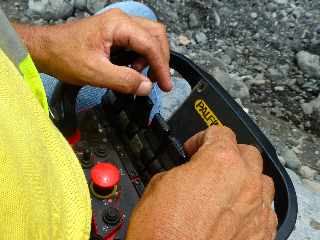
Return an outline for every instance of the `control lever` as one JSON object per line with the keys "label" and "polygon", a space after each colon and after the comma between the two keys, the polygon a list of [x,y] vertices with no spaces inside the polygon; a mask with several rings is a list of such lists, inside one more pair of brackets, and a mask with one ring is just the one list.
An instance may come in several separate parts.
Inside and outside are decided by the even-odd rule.
{"label": "control lever", "polygon": [[[155,173],[171,167],[176,166],[186,161],[181,144],[196,133],[212,125],[225,125],[229,127],[236,133],[238,142],[242,144],[248,144],[256,146],[260,151],[264,160],[264,173],[273,178],[276,190],[274,206],[279,220],[279,225],[276,239],[280,240],[287,239],[292,231],[295,225],[297,214],[297,202],[295,190],[291,180],[278,158],[275,150],[270,142],[251,119],[214,78],[191,61],[182,55],[171,51],[170,67],[174,69],[181,74],[183,78],[187,80],[193,89],[191,94],[173,115],[165,125],[161,119],[157,119],[160,125],[164,127],[164,131],[160,135],[156,133],[159,129],[141,125],[134,133],[137,137],[138,146],[141,148],[138,152],[140,158],[130,159],[132,163],[139,162],[139,168],[137,170],[142,178],[148,179]],[[75,87],[65,84],[60,84],[56,89],[54,97],[51,106],[51,111],[56,115],[55,122],[61,131],[67,136],[75,133],[76,125],[76,118],[75,109],[76,97],[79,87]],[[159,145],[171,138],[171,143],[169,149],[177,151],[175,155],[180,159],[172,159],[179,162],[168,162],[167,151],[150,151],[155,143],[164,136],[164,140],[160,140]],[[128,114],[127,119],[135,123],[141,119],[131,115],[140,115],[139,111],[134,114]],[[107,113],[115,112],[119,115],[123,108],[112,111],[112,102],[111,109]],[[107,102],[108,97],[105,96],[103,102]],[[106,120],[114,118],[109,115]],[[118,130],[120,135],[124,135],[122,131]],[[128,146],[128,142],[124,142],[124,145]],[[130,149],[134,152],[137,149]],[[149,101],[147,97],[144,101]],[[148,162],[148,166],[143,165]]]}

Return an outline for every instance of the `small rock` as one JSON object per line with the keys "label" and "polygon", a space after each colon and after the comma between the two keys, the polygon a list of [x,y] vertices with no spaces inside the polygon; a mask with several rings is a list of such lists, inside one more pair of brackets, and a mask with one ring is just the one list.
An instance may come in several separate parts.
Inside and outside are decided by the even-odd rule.
{"label": "small rock", "polygon": [[310,226],[314,229],[319,231],[320,229],[320,222],[316,221],[315,219],[311,219],[310,224]]}
{"label": "small rock", "polygon": [[212,74],[215,79],[219,82],[226,91],[229,91],[232,86],[234,80],[232,79],[228,73],[224,71],[221,68],[217,67],[213,68],[215,69],[210,70],[210,74]]}
{"label": "small rock", "polygon": [[250,15],[250,16],[252,19],[256,19],[258,16],[259,15],[255,12],[252,12]]}
{"label": "small rock", "polygon": [[199,15],[198,15],[193,12],[189,15],[189,27],[191,28],[195,28],[200,26],[201,24],[201,22],[199,18]]}
{"label": "small rock", "polygon": [[47,23],[43,18],[40,18],[34,21],[33,22],[34,25],[40,25],[38,26],[44,25],[48,24]]}
{"label": "small rock", "polygon": [[76,20],[78,18],[76,18],[72,16],[71,18],[70,16],[67,20],[67,22],[70,22]]}
{"label": "small rock", "polygon": [[80,10],[86,10],[87,6],[87,0],[74,0],[74,4],[75,8],[79,9]]}
{"label": "small rock", "polygon": [[244,99],[249,99],[250,97],[249,89],[247,85],[241,79],[237,79],[233,84],[231,88],[229,90],[230,95],[235,98]]}
{"label": "small rock", "polygon": [[221,19],[220,16],[216,10],[214,8],[214,14],[215,22],[215,26],[219,27],[221,23]]}
{"label": "small rock", "polygon": [[303,110],[306,115],[312,115],[315,111],[315,113],[320,112],[320,96],[319,94],[318,98],[317,98],[313,100],[308,103],[302,103],[301,106]]}
{"label": "small rock", "polygon": [[303,103],[302,102],[301,107],[303,111],[306,115],[311,115],[313,112],[313,103],[309,102],[311,103]]}
{"label": "small rock", "polygon": [[283,91],[286,89],[282,86],[277,86],[273,89],[276,91]]}
{"label": "small rock", "polygon": [[227,54],[223,55],[220,57],[223,62],[227,65],[230,65],[232,61],[230,57],[228,56],[230,55],[225,55]]}
{"label": "small rock", "polygon": [[213,0],[213,4],[218,7],[222,7],[224,5],[223,1],[219,0]]}
{"label": "small rock", "polygon": [[273,81],[280,81],[284,79],[285,78],[284,74],[280,71],[274,68],[269,68],[266,74],[266,77]]}
{"label": "small rock", "polygon": [[74,5],[74,0],[69,0],[71,1],[65,0],[29,0],[28,4],[29,12],[32,16],[34,15],[39,16],[46,19],[55,19],[66,18],[72,15],[74,8],[73,3]]}
{"label": "small rock", "polygon": [[288,3],[288,0],[272,0],[276,3],[279,4],[283,4],[284,5]]}
{"label": "small rock", "polygon": [[320,182],[320,174],[319,174],[315,176],[314,179],[319,182]]}
{"label": "small rock", "polygon": [[303,51],[299,51],[296,56],[298,64],[298,65],[302,71],[311,77],[313,77],[319,79],[320,77],[320,57],[316,55],[310,54],[309,52]]}
{"label": "small rock", "polygon": [[231,47],[227,47],[225,50],[225,54],[230,57],[231,61],[235,60],[237,57],[237,53],[236,49]]}
{"label": "small rock", "polygon": [[299,7],[295,8],[293,12],[292,11],[292,15],[297,19],[300,18],[303,13],[303,9]]}
{"label": "small rock", "polygon": [[178,38],[179,44],[185,46],[190,44],[191,42],[191,41],[187,36],[183,35],[179,35]]}
{"label": "small rock", "polygon": [[201,32],[198,32],[195,36],[196,41],[201,44],[206,44],[208,39],[207,40],[207,35],[206,37],[205,33]]}
{"label": "small rock", "polygon": [[314,179],[314,178],[317,173],[317,171],[307,166],[302,166],[299,171],[299,172],[303,178],[310,179],[310,180]]}
{"label": "small rock", "polygon": [[273,12],[276,10],[277,10],[277,5],[271,2],[266,5],[268,6],[266,6],[268,11]]}
{"label": "small rock", "polygon": [[300,86],[302,86],[305,82],[304,78],[300,76],[299,75],[296,79],[297,84]]}
{"label": "small rock", "polygon": [[286,161],[286,166],[290,168],[291,169],[295,170],[299,168],[300,168],[301,164],[301,162],[299,158],[297,157],[296,153],[295,153],[291,150],[287,148],[282,155],[283,157]]}
{"label": "small rock", "polygon": [[266,80],[264,78],[264,74],[263,73],[257,74],[254,79],[253,77],[249,82],[249,84],[257,86],[260,86],[266,84]]}
{"label": "small rock", "polygon": [[86,9],[91,13],[95,13],[102,9],[103,9],[103,8],[106,4],[107,1],[105,0],[87,0],[86,3]]}
{"label": "small rock", "polygon": [[[211,57],[210,60],[209,72],[211,73],[211,70],[215,70],[214,69],[218,68],[224,72],[228,72],[228,69],[225,63],[220,59],[216,57]],[[205,56],[210,56],[210,52],[209,54],[206,52],[202,51],[201,54],[203,54]]]}
{"label": "small rock", "polygon": [[319,95],[316,99],[312,101],[313,103],[313,105],[316,111],[320,112],[320,93]]}
{"label": "small rock", "polygon": [[266,84],[266,80],[264,79],[255,79],[251,81],[251,84],[254,85],[258,86],[265,85]]}
{"label": "small rock", "polygon": [[308,179],[303,179],[303,181],[304,185],[305,185],[311,190],[315,192],[320,192],[320,183],[313,181],[312,181]]}

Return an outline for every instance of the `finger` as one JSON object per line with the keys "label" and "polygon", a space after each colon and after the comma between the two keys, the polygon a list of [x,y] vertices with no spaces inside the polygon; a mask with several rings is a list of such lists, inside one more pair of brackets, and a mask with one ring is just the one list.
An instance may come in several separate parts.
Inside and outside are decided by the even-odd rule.
{"label": "finger", "polygon": [[259,212],[254,212],[250,214],[247,218],[244,219],[243,226],[234,239],[241,239],[245,240],[249,239],[254,240],[259,240],[257,239],[265,240],[264,238],[265,236],[267,227],[263,224],[261,215],[261,211],[257,211]]}
{"label": "finger", "polygon": [[161,46],[162,52],[164,56],[168,63],[169,63],[170,59],[170,50],[168,38],[165,25],[162,24],[158,22],[148,20],[148,19],[141,17],[132,17],[140,26],[147,29],[151,35],[155,37],[159,42]]}
{"label": "finger", "polygon": [[148,195],[154,191],[155,190],[157,185],[161,182],[161,179],[165,176],[166,172],[164,171],[165,172],[161,172],[154,175],[151,179],[147,185],[145,190],[144,191],[144,195]]}
{"label": "finger", "polygon": [[238,146],[242,157],[245,161],[248,166],[254,171],[258,173],[262,173],[263,169],[263,160],[261,155],[257,148],[254,147],[250,145],[239,144]]}
{"label": "finger", "polygon": [[117,46],[131,49],[136,52],[140,54],[147,59],[148,63],[150,66],[161,89],[165,91],[168,91],[172,89],[172,84],[170,76],[169,66],[167,62],[162,53],[162,48],[158,41],[149,33],[144,29],[137,24],[131,22],[131,26],[125,26],[125,29],[118,29],[118,34],[115,34],[114,42]]}
{"label": "finger", "polygon": [[198,133],[192,137],[184,144],[184,148],[186,152],[189,156],[191,156],[198,151],[201,146],[205,145],[214,144],[218,142],[226,141],[231,147],[231,145],[235,145],[237,144],[236,137],[233,131],[227,127],[213,126],[206,130]]}
{"label": "finger", "polygon": [[152,82],[146,77],[133,69],[129,68],[129,67],[113,65],[105,59],[95,61],[96,67],[96,75],[98,75],[97,84],[95,85],[102,87],[108,88],[122,93],[128,93],[134,94],[138,96],[146,96],[150,94],[152,87]]}
{"label": "finger", "polygon": [[265,203],[266,207],[271,208],[273,200],[274,200],[275,192],[274,184],[273,180],[269,176],[263,175],[262,178],[262,195],[264,203]]}
{"label": "finger", "polygon": [[269,215],[269,227],[270,235],[272,240],[276,239],[277,230],[278,224],[278,219],[276,214],[272,209]]}
{"label": "finger", "polygon": [[184,149],[187,155],[191,157],[191,156],[195,154],[201,146],[203,144],[205,131],[202,131],[196,134],[188,140],[186,141],[184,145]]}
{"label": "finger", "polygon": [[265,229],[265,240],[272,240],[276,238],[277,229],[278,223],[278,219],[276,213],[270,208],[268,208],[264,209],[264,210],[266,217],[265,223],[261,225],[263,225]]}

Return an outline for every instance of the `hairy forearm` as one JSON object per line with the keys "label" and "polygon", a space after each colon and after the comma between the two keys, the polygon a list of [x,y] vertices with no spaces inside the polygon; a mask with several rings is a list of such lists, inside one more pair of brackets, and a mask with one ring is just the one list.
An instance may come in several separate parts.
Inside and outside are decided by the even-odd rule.
{"label": "hairy forearm", "polygon": [[50,51],[52,43],[51,37],[52,39],[52,33],[49,33],[53,30],[52,27],[46,26],[35,26],[24,24],[12,23],[13,27],[20,36],[25,45],[29,52],[36,66],[40,72],[47,72],[48,69],[48,65],[50,61]]}

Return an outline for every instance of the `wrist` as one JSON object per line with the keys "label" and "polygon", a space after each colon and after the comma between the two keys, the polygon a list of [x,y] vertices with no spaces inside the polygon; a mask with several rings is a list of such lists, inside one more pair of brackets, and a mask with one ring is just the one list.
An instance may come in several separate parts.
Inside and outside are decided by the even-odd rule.
{"label": "wrist", "polygon": [[54,30],[54,26],[34,26],[22,24],[18,24],[14,23],[13,26],[18,34],[19,34],[21,38],[32,58],[39,72],[48,73],[50,72],[50,57],[53,47],[54,42],[52,38],[54,35],[51,31]]}

